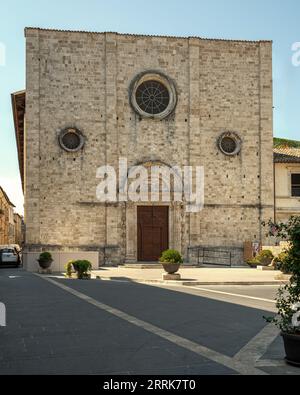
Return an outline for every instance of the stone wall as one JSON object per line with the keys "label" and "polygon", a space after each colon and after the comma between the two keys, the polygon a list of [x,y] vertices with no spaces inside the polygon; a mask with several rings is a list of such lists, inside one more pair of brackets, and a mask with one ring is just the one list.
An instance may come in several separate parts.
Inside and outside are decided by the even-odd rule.
{"label": "stone wall", "polygon": [[[61,252],[57,250],[51,254],[53,261],[51,265],[51,271],[58,273],[64,273],[66,270],[66,265],[69,261],[74,260],[88,260],[91,262],[93,270],[97,270],[99,266],[99,257],[97,252],[67,252],[65,251]],[[25,270],[32,272],[37,272],[39,269],[39,265],[37,261],[39,258],[40,253],[36,252],[25,252],[23,255],[23,266]]]}
{"label": "stone wall", "polygon": [[[186,214],[184,208],[177,206],[172,210],[175,225],[171,227],[173,247],[182,251],[188,260],[188,247],[219,246],[240,249],[246,240],[266,242],[260,221],[273,218],[274,205],[273,196],[272,83],[272,47],[270,42],[247,42],[125,35],[110,33],[92,33],[26,29],[27,55],[25,181],[25,212],[27,228],[27,250],[37,245],[42,249],[55,245],[62,249],[72,248],[80,250],[89,245],[100,253],[100,264],[115,263],[136,259],[136,204],[100,204],[96,199],[96,169],[105,164],[116,166],[120,157],[127,157],[129,166],[153,161],[176,165],[205,166],[205,208],[200,214]],[[148,70],[156,70],[168,76],[176,86],[178,102],[175,112],[165,120],[141,119],[133,110],[129,101],[129,88],[132,81],[138,74]],[[73,155],[63,151],[57,142],[60,131],[69,126],[80,128],[86,138],[84,149]],[[242,151],[238,156],[228,157],[220,152],[216,143],[220,134],[229,130],[238,133],[242,140]]]}

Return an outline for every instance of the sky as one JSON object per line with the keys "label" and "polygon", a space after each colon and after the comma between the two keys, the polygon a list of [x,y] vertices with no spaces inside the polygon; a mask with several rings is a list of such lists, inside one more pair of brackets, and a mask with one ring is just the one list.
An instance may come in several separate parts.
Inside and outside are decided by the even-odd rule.
{"label": "sky", "polygon": [[[299,0],[155,0],[148,1],[140,0],[16,0],[0,0],[0,178],[0,184],[6,191],[19,213],[23,214],[23,198],[20,180],[11,104],[10,93],[25,89],[25,49],[24,30],[25,26],[48,28],[94,31],[116,31],[122,33],[191,36],[214,38],[255,40],[265,39],[273,41],[274,115],[274,136],[300,140],[300,126],[298,120],[300,105],[300,28],[299,24],[300,6]],[[296,62],[292,62],[293,56]]]}

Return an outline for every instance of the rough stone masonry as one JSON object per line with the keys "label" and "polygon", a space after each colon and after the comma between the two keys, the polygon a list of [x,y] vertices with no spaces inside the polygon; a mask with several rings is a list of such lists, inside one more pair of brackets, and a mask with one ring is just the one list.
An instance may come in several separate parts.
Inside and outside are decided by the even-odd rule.
{"label": "rough stone masonry", "polygon": [[[190,264],[200,263],[204,248],[211,249],[212,259],[216,259],[226,252],[230,253],[233,265],[243,264],[243,243],[249,241],[266,243],[262,221],[274,217],[273,172],[272,77],[272,43],[268,41],[251,42],[121,34],[62,31],[27,28],[26,33],[26,120],[25,143],[25,177],[26,265],[29,270],[35,270],[37,253],[47,250],[54,254],[56,269],[61,269],[69,257],[91,257],[94,266],[138,261],[148,247],[159,248],[160,232],[167,232],[168,247],[179,250]],[[203,166],[205,173],[205,207],[200,213],[186,213],[184,202],[158,203],[169,208],[167,231],[161,229],[153,216],[148,236],[138,217],[138,207],[154,205],[146,202],[99,203],[96,198],[96,169],[106,164],[117,167],[120,156],[128,159],[129,166],[143,164],[147,167],[160,163],[170,166]],[[140,90],[154,81],[168,91],[167,107],[160,113],[152,114],[132,99],[136,88]],[[67,150],[59,143],[62,132],[71,129],[74,144],[82,138],[79,150]]]}

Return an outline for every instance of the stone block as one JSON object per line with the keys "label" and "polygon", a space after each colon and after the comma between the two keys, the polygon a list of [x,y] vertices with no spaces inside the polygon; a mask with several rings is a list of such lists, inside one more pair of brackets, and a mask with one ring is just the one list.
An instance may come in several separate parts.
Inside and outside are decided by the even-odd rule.
{"label": "stone block", "polygon": [[163,281],[180,281],[181,279],[181,275],[179,274],[164,274],[162,275]]}
{"label": "stone block", "polygon": [[257,270],[264,271],[275,271],[275,268],[272,266],[257,266]]}

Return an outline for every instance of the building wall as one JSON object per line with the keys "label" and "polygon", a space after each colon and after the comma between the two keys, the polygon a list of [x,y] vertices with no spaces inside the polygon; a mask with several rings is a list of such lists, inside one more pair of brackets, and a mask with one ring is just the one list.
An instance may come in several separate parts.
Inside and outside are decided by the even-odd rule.
{"label": "building wall", "polygon": [[300,173],[300,164],[286,163],[275,163],[275,181],[276,189],[275,187],[276,201],[276,217],[277,221],[287,221],[291,216],[296,215],[300,216],[300,197],[292,197],[291,180],[291,173]]}
{"label": "building wall", "polygon": [[15,226],[14,215],[14,211],[13,207],[10,206],[9,211],[9,235],[8,240],[9,238],[9,243],[7,244],[15,244]]}
{"label": "building wall", "polygon": [[14,243],[12,244],[18,244],[16,245],[22,246],[24,242],[24,234],[23,221],[22,217],[18,214],[15,213],[14,216]]}
{"label": "building wall", "polygon": [[[120,157],[128,158],[129,166],[153,161],[176,165],[205,166],[205,208],[200,214],[187,214],[181,205],[171,204],[173,247],[182,251],[188,260],[188,248],[206,246],[235,248],[240,250],[246,240],[265,242],[261,221],[274,217],[273,181],[272,68],[272,47],[270,42],[244,42],[123,35],[111,33],[97,34],[26,29],[27,57],[25,179],[25,218],[27,230],[26,237],[28,249],[99,250],[100,263],[112,263],[136,259],[136,204],[103,205],[96,201],[95,193],[97,184],[96,168],[105,164],[116,166]],[[140,119],[129,104],[129,86],[136,75],[147,70],[158,70],[174,80],[178,96],[178,102],[175,113],[164,121]],[[75,154],[63,152],[56,141],[63,127],[75,126],[82,130],[87,139],[84,149]],[[220,134],[228,130],[237,132],[242,139],[242,151],[238,157],[226,157],[217,149],[216,142]]]}
{"label": "building wall", "polygon": [[0,245],[3,245],[8,244],[9,240],[8,239],[9,227],[9,223],[8,219],[9,215],[9,205],[6,200],[3,194],[1,188],[0,190]]}
{"label": "building wall", "polygon": [[0,187],[0,245],[5,245],[12,244],[14,243],[14,239],[13,235],[14,231],[13,214],[13,208],[7,198],[6,194],[2,192],[4,191]]}

